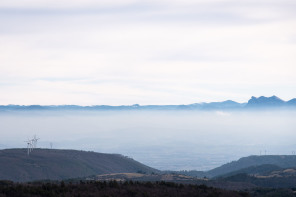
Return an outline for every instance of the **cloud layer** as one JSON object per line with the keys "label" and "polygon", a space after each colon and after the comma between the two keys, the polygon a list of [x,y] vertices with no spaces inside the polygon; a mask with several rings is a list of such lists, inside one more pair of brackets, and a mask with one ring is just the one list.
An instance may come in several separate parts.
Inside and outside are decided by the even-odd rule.
{"label": "cloud layer", "polygon": [[296,26],[295,1],[236,1],[230,0],[190,1],[136,1],[132,0],[110,1],[82,1],[78,0],[46,1],[27,0],[17,1],[10,0],[0,2],[0,104],[79,104],[83,105],[106,104],[116,105],[137,103],[144,104],[174,104],[231,99],[244,102],[252,95],[277,95],[285,99],[293,98],[296,86],[295,72]]}

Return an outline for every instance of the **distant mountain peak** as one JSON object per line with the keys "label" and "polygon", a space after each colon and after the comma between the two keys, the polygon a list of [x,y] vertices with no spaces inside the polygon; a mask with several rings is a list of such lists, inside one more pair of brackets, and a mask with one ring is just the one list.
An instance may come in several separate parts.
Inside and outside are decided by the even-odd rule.
{"label": "distant mountain peak", "polygon": [[286,102],[281,99],[278,97],[274,95],[275,96],[267,97],[263,96],[257,97],[252,96],[250,100],[248,101],[247,106],[250,107],[273,107],[283,106]]}
{"label": "distant mountain peak", "polygon": [[223,103],[238,103],[232,100],[227,100],[222,102]]}
{"label": "distant mountain peak", "polygon": [[296,105],[296,98],[292,99],[287,102],[287,104],[292,105]]}
{"label": "distant mountain peak", "polygon": [[90,110],[136,110],[243,110],[247,108],[251,108],[255,109],[256,108],[260,109],[264,108],[283,107],[292,109],[296,109],[296,98],[292,99],[287,102],[274,95],[270,97],[261,96],[259,97],[252,96],[250,100],[246,103],[239,103],[232,100],[228,100],[217,102],[205,102],[189,104],[171,105],[141,105],[139,104],[115,106],[105,105],[79,106],[80,105],[0,105],[0,111],[18,111],[41,110],[45,111],[47,110],[58,111],[81,110],[85,111]]}
{"label": "distant mountain peak", "polygon": [[274,95],[270,97],[261,96],[259,97],[252,96],[251,99],[270,99],[279,100],[283,100],[278,97]]}

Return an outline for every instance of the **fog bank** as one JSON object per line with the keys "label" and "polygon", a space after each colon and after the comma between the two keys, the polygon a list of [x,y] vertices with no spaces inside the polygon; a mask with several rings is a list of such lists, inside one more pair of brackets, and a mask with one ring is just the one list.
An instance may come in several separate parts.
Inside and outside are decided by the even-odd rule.
{"label": "fog bank", "polygon": [[97,152],[118,153],[131,157],[150,166],[163,170],[207,170],[241,157],[250,155],[269,154],[292,154],[296,149],[295,139],[296,135],[296,111],[275,110],[271,111],[238,112],[210,111],[102,111],[92,112],[88,111],[62,112],[35,111],[27,112],[0,112],[0,123],[1,127],[0,148],[27,147],[24,141],[36,134],[40,139],[37,147],[50,148],[52,142],[53,148],[64,149],[92,150]]}

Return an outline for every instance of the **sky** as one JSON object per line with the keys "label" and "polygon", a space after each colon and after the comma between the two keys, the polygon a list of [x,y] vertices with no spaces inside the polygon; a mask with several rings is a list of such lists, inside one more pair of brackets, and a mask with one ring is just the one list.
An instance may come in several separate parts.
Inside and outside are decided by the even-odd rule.
{"label": "sky", "polygon": [[48,105],[74,104],[81,105],[129,105],[137,103],[142,105],[151,104],[185,104],[203,102],[221,101],[229,99],[246,103],[251,96],[269,96],[276,95],[285,100],[296,98],[296,0],[290,0],[164,0],[43,0],[0,0],[0,105],[14,104],[29,105],[33,104]]}

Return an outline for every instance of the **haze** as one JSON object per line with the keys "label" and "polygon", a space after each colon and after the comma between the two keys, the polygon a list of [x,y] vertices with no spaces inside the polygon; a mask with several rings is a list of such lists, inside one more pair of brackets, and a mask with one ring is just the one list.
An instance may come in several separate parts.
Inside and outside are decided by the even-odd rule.
{"label": "haze", "polygon": [[265,154],[292,154],[296,149],[295,139],[296,135],[295,111],[290,111],[270,110],[272,111],[236,112],[210,111],[206,112],[198,111],[126,111],[72,112],[41,112],[37,111],[25,112],[1,112],[0,117],[1,133],[0,148],[26,148],[25,140],[35,134],[41,139],[37,147],[50,148],[50,142],[54,143],[52,148],[86,150],[110,153],[119,153],[131,157],[152,167],[164,170],[207,170],[243,156]]}

